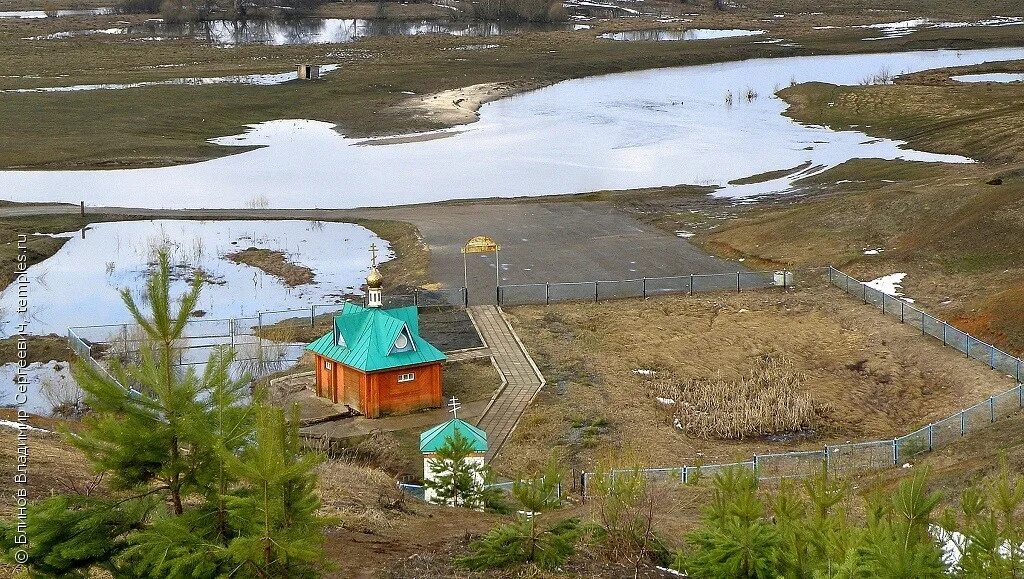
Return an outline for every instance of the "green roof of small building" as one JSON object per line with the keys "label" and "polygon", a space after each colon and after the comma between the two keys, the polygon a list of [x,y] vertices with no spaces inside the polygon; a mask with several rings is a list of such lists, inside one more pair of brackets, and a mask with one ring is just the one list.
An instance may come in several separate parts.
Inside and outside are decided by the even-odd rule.
{"label": "green roof of small building", "polygon": [[[447,358],[443,353],[420,336],[418,329],[418,309],[414,306],[391,309],[367,308],[346,302],[341,313],[335,317],[332,331],[309,344],[306,349],[339,363],[367,372],[378,371],[443,361]],[[399,337],[405,334],[405,348],[399,348]]]}
{"label": "green roof of small building", "polygon": [[454,418],[446,422],[433,427],[420,435],[420,452],[425,453],[434,453],[443,446],[454,433],[458,432],[468,439],[471,443],[473,450],[477,452],[486,452],[488,447],[486,432],[460,419]]}

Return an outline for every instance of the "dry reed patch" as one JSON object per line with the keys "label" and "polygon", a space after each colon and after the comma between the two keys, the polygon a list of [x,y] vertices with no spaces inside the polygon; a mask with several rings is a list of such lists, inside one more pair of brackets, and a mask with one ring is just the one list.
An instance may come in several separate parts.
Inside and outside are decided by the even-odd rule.
{"label": "dry reed patch", "polygon": [[[509,308],[513,323],[547,379],[547,386],[526,411],[514,435],[497,458],[494,466],[506,474],[535,471],[554,451],[568,467],[591,469],[604,459],[633,452],[644,465],[667,467],[748,459],[751,455],[819,447],[824,444],[891,438],[960,410],[964,405],[1012,388],[1012,381],[975,362],[835,289],[766,291],[679,296],[649,299]],[[829,406],[831,410],[818,416],[813,429],[801,431],[798,436],[755,436],[737,440],[703,439],[675,429],[671,415],[645,389],[643,373],[685,381],[720,375],[723,380],[737,382],[765,355],[788,358],[805,379],[803,393],[816,404]]]}
{"label": "dry reed patch", "polygon": [[405,496],[397,486],[396,481],[382,470],[359,465],[345,461],[329,460],[317,466],[317,491],[321,504],[320,511],[322,515],[338,519],[342,527],[369,532],[391,528],[396,525],[398,516],[405,507]]}
{"label": "dry reed patch", "polygon": [[648,389],[662,404],[669,404],[672,408],[674,426],[692,437],[704,439],[740,439],[773,434],[796,433],[812,430],[829,411],[827,405],[816,404],[808,390],[806,373],[798,371],[789,359],[768,355],[758,359],[748,375],[737,380],[726,380],[721,375],[682,381],[667,379],[649,380]]}
{"label": "dry reed patch", "polygon": [[255,267],[279,279],[289,286],[293,287],[312,283],[314,279],[314,273],[310,268],[291,262],[285,254],[280,251],[250,247],[224,256],[230,261]]}

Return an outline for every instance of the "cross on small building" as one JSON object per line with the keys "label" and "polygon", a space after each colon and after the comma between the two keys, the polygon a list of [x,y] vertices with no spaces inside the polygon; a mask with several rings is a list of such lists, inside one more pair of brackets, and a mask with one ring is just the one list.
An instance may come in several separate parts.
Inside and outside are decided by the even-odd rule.
{"label": "cross on small building", "polygon": [[372,262],[372,266],[376,267],[377,259],[377,254],[378,250],[377,246],[373,243],[371,243],[370,248]]}
{"label": "cross on small building", "polygon": [[460,403],[456,397],[452,397],[450,400],[448,405],[450,408],[449,412],[452,413],[454,418],[457,418],[457,412],[461,407]]}

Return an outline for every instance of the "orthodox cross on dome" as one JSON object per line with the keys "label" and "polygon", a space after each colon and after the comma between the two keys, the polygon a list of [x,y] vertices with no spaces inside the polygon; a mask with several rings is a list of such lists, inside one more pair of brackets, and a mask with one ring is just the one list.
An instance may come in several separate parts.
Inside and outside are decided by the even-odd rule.
{"label": "orthodox cross on dome", "polygon": [[450,408],[449,412],[453,414],[453,418],[457,418],[457,412],[461,407],[461,405],[456,397],[452,397],[449,401],[448,405]]}
{"label": "orthodox cross on dome", "polygon": [[377,246],[372,242],[369,248],[371,254],[371,258],[372,262],[371,263],[372,267],[376,267],[377,263],[377,254],[378,250]]}

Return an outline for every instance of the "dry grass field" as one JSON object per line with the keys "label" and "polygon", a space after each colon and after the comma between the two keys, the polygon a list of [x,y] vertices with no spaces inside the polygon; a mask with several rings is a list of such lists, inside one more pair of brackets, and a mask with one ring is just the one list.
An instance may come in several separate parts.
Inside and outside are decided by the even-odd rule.
{"label": "dry grass field", "polygon": [[[784,292],[769,291],[548,306],[511,308],[509,315],[548,382],[496,460],[495,467],[507,474],[535,471],[553,452],[568,466],[591,469],[605,461],[663,467],[748,460],[752,454],[820,447],[827,443],[893,438],[1013,386],[1011,380],[963,357],[834,289],[821,288]],[[800,380],[794,395],[814,409],[803,428],[796,432],[721,438],[685,434],[676,405],[658,402],[664,391],[651,387],[660,380],[737,382],[751,374],[763,356],[785,357]],[[741,412],[722,396],[719,413]]]}
{"label": "dry grass field", "polygon": [[[1013,353],[1024,354],[1024,286],[1021,265],[1024,253],[1024,141],[1020,138],[1024,115],[1018,103],[1024,95],[1024,84],[957,84],[948,78],[955,74],[1024,70],[1024,63],[1014,62],[926,72],[896,79],[896,84],[848,87],[812,83],[788,88],[779,93],[792,105],[787,113],[799,121],[842,129],[856,123],[867,134],[905,139],[916,149],[965,155],[981,161],[970,165],[945,165],[873,160],[855,160],[798,183],[802,196],[756,206],[729,219],[707,220],[696,240],[710,251],[761,265],[796,267],[832,263],[863,279],[895,271],[908,272],[904,288],[930,311]],[[864,256],[867,248],[882,248],[880,255]]]}

